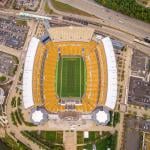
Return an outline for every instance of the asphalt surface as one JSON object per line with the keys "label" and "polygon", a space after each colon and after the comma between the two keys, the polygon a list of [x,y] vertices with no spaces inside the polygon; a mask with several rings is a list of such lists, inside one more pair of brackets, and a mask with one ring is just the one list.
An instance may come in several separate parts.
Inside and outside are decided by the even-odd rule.
{"label": "asphalt surface", "polygon": [[[109,36],[114,37],[119,39],[123,41],[131,47],[137,49],[138,49],[143,52],[149,55],[150,55],[150,47],[148,46],[146,46],[136,42],[134,42],[134,40],[137,34],[134,32],[134,28],[132,32],[126,31],[125,32],[123,28],[120,28],[114,27],[110,24],[106,22],[108,21],[104,22],[103,23],[102,19],[98,19],[94,17],[93,18],[85,16],[80,16],[75,14],[67,13],[60,11],[55,9],[49,0],[48,0],[48,4],[50,8],[54,10],[54,12],[60,15],[61,16],[67,16],[71,17],[80,18],[81,20],[85,20],[93,22],[98,22],[102,24],[102,27],[100,27],[93,25],[89,24],[89,27],[91,27],[98,31],[106,33]],[[140,21],[139,22],[143,23],[143,25],[146,24],[146,26],[150,26],[150,25]],[[138,31],[140,35],[144,34],[143,33],[143,31]],[[67,1],[71,1],[69,0],[58,0],[63,2]],[[74,1],[77,2],[75,0],[71,0],[73,3]],[[140,28],[144,28],[145,27],[141,26]],[[131,20],[133,19],[131,18],[130,18]],[[148,27],[147,31],[149,29]],[[140,37],[141,37],[141,36],[137,36]],[[76,0],[78,1],[80,0]],[[126,15],[125,17],[127,17]],[[137,21],[139,20],[135,20]],[[95,6],[95,3],[94,4]]]}

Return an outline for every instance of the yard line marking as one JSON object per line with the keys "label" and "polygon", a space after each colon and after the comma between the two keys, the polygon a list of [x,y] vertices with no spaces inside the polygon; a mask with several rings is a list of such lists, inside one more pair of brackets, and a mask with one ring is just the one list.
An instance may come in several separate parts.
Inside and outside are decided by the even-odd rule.
{"label": "yard line marking", "polygon": [[81,97],[81,57],[80,59],[80,99]]}
{"label": "yard line marking", "polygon": [[61,69],[61,80],[60,93],[60,97],[63,97],[61,96],[62,92],[62,76],[63,64],[63,59],[62,57],[61,66],[62,64]]}

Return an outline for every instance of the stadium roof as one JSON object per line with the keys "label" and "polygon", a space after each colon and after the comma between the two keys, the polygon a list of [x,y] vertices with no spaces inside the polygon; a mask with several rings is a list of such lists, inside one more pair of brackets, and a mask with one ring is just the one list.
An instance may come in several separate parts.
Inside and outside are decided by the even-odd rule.
{"label": "stadium roof", "polygon": [[39,39],[38,39],[34,37],[33,37],[30,42],[29,45],[27,52],[26,58],[25,61],[24,69],[23,78],[23,99],[24,107],[27,108],[28,108],[34,105],[33,99],[32,88],[32,79],[33,69],[34,63],[34,59],[38,45],[39,41]]}
{"label": "stadium roof", "polygon": [[116,60],[113,48],[112,43],[109,37],[107,37],[103,39],[102,40],[104,47],[107,60],[108,76],[108,83],[107,96],[106,100],[105,105],[106,106],[112,109],[116,108],[115,107],[116,102],[117,98],[117,69]]}
{"label": "stadium roof", "polygon": [[93,35],[94,31],[94,29],[87,27],[75,27],[71,26],[69,27],[58,27],[50,28],[48,31],[52,40],[56,42],[67,41],[82,41],[86,42],[90,41]]}

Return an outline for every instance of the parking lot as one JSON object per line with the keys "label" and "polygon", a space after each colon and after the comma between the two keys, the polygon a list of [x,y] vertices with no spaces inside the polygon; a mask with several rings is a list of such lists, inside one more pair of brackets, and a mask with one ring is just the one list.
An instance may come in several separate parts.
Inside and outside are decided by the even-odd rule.
{"label": "parking lot", "polygon": [[140,134],[138,128],[137,129],[138,124],[137,120],[134,118],[132,118],[126,117],[125,122],[125,128],[124,147],[125,150],[139,150],[140,148]]}
{"label": "parking lot", "polygon": [[11,47],[17,49],[21,49],[23,46],[26,39],[26,38],[28,31],[28,27],[23,25],[17,25],[16,21],[14,20],[16,19],[11,18],[5,19],[7,18],[0,18],[0,44],[7,45],[5,46]]}
{"label": "parking lot", "polygon": [[141,118],[129,117],[128,115],[125,120],[125,130],[124,145],[124,149],[129,150],[139,150],[140,148],[140,144],[142,144],[142,138],[143,134],[141,133],[146,132],[150,132],[150,121],[145,120]]}
{"label": "parking lot", "polygon": [[131,65],[131,72],[129,88],[128,97],[128,103],[131,104],[139,105],[145,107],[150,107],[150,83],[149,79],[150,69],[150,57],[141,52],[137,51],[138,50],[133,50],[133,55]]}
{"label": "parking lot", "polygon": [[10,76],[13,76],[17,68],[18,63],[18,59],[14,56],[10,55],[6,53],[4,53],[0,51],[0,73]]}
{"label": "parking lot", "polygon": [[128,103],[139,105],[146,107],[150,107],[150,83],[143,81],[143,79],[142,78],[134,77],[130,77],[130,82],[128,96]]}
{"label": "parking lot", "polygon": [[145,54],[137,50],[133,50],[133,53],[131,65],[132,74],[138,76],[144,77],[146,73],[148,68],[147,68],[148,66],[149,61],[148,63],[148,61],[150,58]]}

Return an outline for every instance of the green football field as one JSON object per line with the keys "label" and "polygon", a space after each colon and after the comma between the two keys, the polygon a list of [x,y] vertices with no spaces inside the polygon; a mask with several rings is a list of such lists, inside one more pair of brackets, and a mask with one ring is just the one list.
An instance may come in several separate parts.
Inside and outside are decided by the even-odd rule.
{"label": "green football field", "polygon": [[85,74],[86,69],[84,63],[84,61],[82,57],[61,57],[58,62],[56,74],[56,85],[57,95],[61,98],[66,98],[70,97],[77,98],[82,97],[85,89]]}

